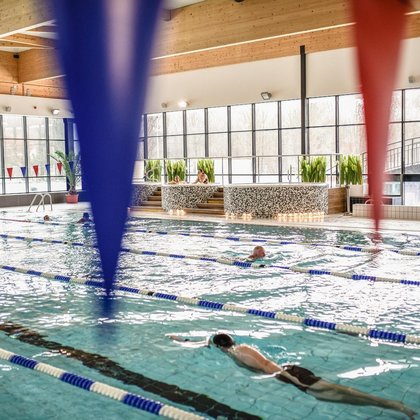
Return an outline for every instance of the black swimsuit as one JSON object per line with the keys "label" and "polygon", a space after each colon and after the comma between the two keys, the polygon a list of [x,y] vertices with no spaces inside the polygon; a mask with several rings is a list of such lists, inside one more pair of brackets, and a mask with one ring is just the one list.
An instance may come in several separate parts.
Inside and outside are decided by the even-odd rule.
{"label": "black swimsuit", "polygon": [[320,380],[322,379],[316,376],[309,370],[299,366],[295,365],[286,365],[282,367],[288,374],[298,379],[298,381],[303,385],[296,384],[290,379],[280,373],[276,375],[277,379],[286,383],[291,384],[295,386],[302,391],[306,392],[309,387]]}

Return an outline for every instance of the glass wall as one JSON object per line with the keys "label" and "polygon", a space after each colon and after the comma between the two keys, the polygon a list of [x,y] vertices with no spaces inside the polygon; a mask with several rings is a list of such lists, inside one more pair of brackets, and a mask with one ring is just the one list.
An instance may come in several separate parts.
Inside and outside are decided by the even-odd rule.
{"label": "glass wall", "polygon": [[[339,154],[361,154],[365,174],[367,170],[366,140],[363,111],[363,100],[359,93],[333,96],[309,98],[306,103],[307,122],[304,145],[306,149],[302,151],[301,124],[301,103],[299,99],[217,107],[151,114],[145,116],[143,131],[146,136],[140,136],[140,156],[150,159],[186,159],[188,163],[188,173],[193,176],[198,158],[210,157],[215,160],[216,182],[222,183],[259,182],[294,182],[299,180],[299,160],[302,152],[313,155],[327,155],[327,171],[332,174],[331,183],[335,179],[336,159]],[[420,204],[420,88],[394,91],[391,111],[386,166],[386,171],[389,177],[385,192],[396,196],[403,192],[401,179],[406,183],[405,192],[406,204],[415,202]]]}
{"label": "glass wall", "polygon": [[60,175],[56,162],[50,156],[56,151],[65,151],[65,132],[64,119],[14,115],[0,115],[1,134],[0,139],[0,193],[5,194],[40,192],[66,190],[66,180],[63,171]]}

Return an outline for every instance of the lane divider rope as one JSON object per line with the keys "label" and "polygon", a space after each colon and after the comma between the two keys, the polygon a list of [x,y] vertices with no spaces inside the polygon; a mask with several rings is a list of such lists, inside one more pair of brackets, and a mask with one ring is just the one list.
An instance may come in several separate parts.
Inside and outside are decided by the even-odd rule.
{"label": "lane divider rope", "polygon": [[[235,266],[243,268],[271,268],[313,275],[323,275],[343,278],[358,281],[362,280],[374,282],[397,283],[406,286],[420,286],[420,280],[399,279],[363,274],[340,272],[314,268],[309,268],[294,266],[267,265],[259,263],[221,258],[206,257],[190,255],[167,253],[159,251],[152,251],[122,247],[121,251],[138,255],[167,257],[175,259],[180,259],[193,260],[205,262],[213,262],[231,266]],[[0,234],[0,238],[17,240],[21,240],[29,242],[40,242],[52,244],[62,244],[81,247],[97,248],[96,245],[87,244],[79,242],[74,242],[51,239],[27,237],[7,234]]]}
{"label": "lane divider rope", "polygon": [[[134,232],[150,234],[184,236],[206,238],[220,239],[246,243],[257,243],[267,245],[273,245],[277,246],[282,245],[301,245],[317,247],[330,247],[349,251],[367,253],[375,253],[387,251],[402,255],[411,256],[420,256],[420,249],[406,249],[390,248],[368,247],[348,244],[342,245],[336,245],[321,243],[301,241],[293,241],[286,238],[281,238],[278,240],[273,240],[258,238],[245,238],[237,236],[227,235],[221,235],[201,234],[185,232],[174,232],[148,229],[128,228],[126,232]],[[67,225],[66,223],[22,220],[18,219],[10,219],[0,218],[0,220],[30,223],[34,223],[48,225]],[[77,225],[77,223],[73,223],[72,224]]]}
{"label": "lane divider rope", "polygon": [[[249,308],[233,304],[223,303],[165,293],[152,291],[147,289],[141,289],[122,284],[115,284],[114,290],[133,294],[146,296],[173,301],[193,306],[196,306],[212,310],[220,310],[252,315],[292,323],[324,330],[334,331],[338,333],[354,336],[361,335],[380,340],[410,344],[420,344],[420,336],[412,335],[408,335],[398,332],[394,332],[368,328],[344,323],[337,323],[288,314],[281,312],[256,309]],[[72,283],[99,288],[104,288],[104,283],[98,280],[94,280],[62,275],[5,265],[0,265],[0,269],[49,279],[66,283]]]}
{"label": "lane divider rope", "polygon": [[197,420],[206,418],[201,416],[185,411],[169,405],[146,398],[136,394],[130,393],[122,389],[118,388],[66,371],[48,364],[37,361],[8,351],[0,348],[0,359],[5,360],[11,363],[46,374],[71,385],[118,401],[129,406],[160,416],[174,419]]}
{"label": "lane divider rope", "polygon": [[184,236],[206,238],[221,239],[239,242],[269,245],[303,245],[315,247],[331,247],[348,251],[368,253],[376,253],[384,251],[388,251],[403,255],[414,256],[420,256],[420,250],[414,249],[381,248],[375,247],[368,247],[353,245],[337,245],[321,243],[301,241],[294,241],[287,238],[281,238],[278,240],[271,240],[259,238],[254,238],[250,239],[237,236],[227,235],[229,236],[220,235],[200,234],[185,232],[177,232],[143,229],[127,229],[127,232],[135,232],[162,235],[169,235]]}

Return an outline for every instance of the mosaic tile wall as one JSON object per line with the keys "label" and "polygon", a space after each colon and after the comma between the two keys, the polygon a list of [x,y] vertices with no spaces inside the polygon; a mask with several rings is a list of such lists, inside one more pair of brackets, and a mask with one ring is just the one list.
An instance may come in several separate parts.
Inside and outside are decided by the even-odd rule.
{"label": "mosaic tile wall", "polygon": [[149,196],[153,194],[161,185],[162,184],[158,183],[147,182],[145,183],[137,184],[133,184],[132,188],[133,188],[131,203],[132,206],[140,206],[142,201],[147,201]]}
{"label": "mosaic tile wall", "polygon": [[205,203],[217,190],[219,186],[217,185],[209,185],[199,184],[187,185],[162,185],[162,206],[165,211],[187,208],[196,208],[198,204]]}
{"label": "mosaic tile wall", "polygon": [[322,212],[327,213],[328,209],[328,184],[301,184],[293,185],[289,184],[283,185],[251,185],[230,185],[224,187],[224,207],[225,213],[233,213],[237,214],[250,213],[255,217],[262,218],[269,218],[280,213],[288,214],[294,213]]}

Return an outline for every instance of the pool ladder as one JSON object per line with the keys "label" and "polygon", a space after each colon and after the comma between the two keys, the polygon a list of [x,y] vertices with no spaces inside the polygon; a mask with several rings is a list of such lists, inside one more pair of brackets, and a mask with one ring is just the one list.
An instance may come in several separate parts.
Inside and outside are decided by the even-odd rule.
{"label": "pool ladder", "polygon": [[40,198],[39,202],[36,208],[36,213],[42,203],[43,209],[44,212],[45,210],[45,198],[48,197],[49,197],[50,203],[50,207],[51,211],[53,210],[52,203],[52,198],[50,194],[48,193],[37,193],[32,200],[30,205],[27,211],[30,212],[32,207],[33,206],[34,206],[37,199],[38,198]]}

